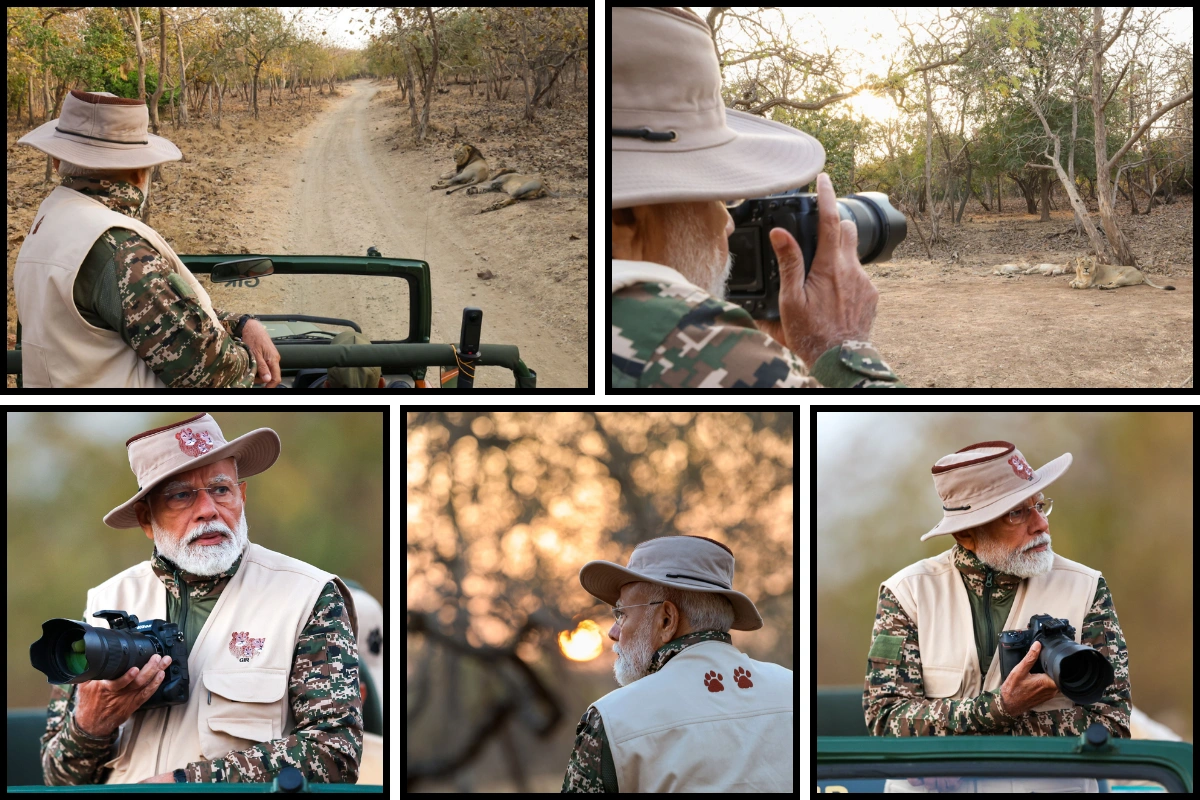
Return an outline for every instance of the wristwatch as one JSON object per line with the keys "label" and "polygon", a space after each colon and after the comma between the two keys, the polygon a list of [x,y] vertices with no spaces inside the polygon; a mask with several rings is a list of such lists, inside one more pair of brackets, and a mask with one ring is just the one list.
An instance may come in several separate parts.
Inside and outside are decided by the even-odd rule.
{"label": "wristwatch", "polygon": [[184,769],[180,768],[174,770],[173,774],[175,782],[182,783],[187,782],[186,775]]}
{"label": "wristwatch", "polygon": [[244,327],[248,320],[255,319],[251,314],[244,314],[238,321],[233,331],[233,335],[238,338],[241,338]]}

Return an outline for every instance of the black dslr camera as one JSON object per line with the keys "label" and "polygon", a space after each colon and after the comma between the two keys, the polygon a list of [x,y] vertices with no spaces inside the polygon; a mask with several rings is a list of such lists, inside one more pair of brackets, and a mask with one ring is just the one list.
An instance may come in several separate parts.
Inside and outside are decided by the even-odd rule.
{"label": "black dslr camera", "polygon": [[[794,189],[777,195],[748,200],[729,210],[736,228],[729,240],[729,251],[733,259],[726,300],[741,306],[755,318],[773,320],[779,319],[778,302],[780,279],[778,263],[769,239],[769,230],[781,226],[794,236],[804,256],[806,268],[811,268],[818,241],[818,211],[816,194]],[[866,192],[837,199],[839,218],[854,221],[858,234],[858,257],[862,264],[889,260],[895,247],[905,239],[907,230],[906,218],[890,204],[886,195],[878,192]]]}
{"label": "black dslr camera", "polygon": [[999,641],[999,651],[1002,680],[1006,679],[1011,671],[1027,654],[1034,641],[1039,641],[1043,644],[1038,660],[1031,669],[1030,673],[1043,673],[1050,676],[1064,696],[1081,706],[1097,702],[1114,680],[1114,670],[1105,656],[1094,648],[1074,643],[1075,630],[1066,619],[1058,619],[1043,614],[1031,616],[1027,630],[1002,631]]}
{"label": "black dslr camera", "polygon": [[187,703],[189,695],[186,642],[177,624],[158,619],[143,622],[123,611],[99,611],[92,615],[108,620],[111,629],[94,627],[73,620],[58,618],[43,622],[43,636],[30,646],[31,664],[47,676],[50,684],[77,684],[92,680],[114,680],[133,667],[142,668],[155,654],[173,659],[160,686],[140,708],[153,708]]}

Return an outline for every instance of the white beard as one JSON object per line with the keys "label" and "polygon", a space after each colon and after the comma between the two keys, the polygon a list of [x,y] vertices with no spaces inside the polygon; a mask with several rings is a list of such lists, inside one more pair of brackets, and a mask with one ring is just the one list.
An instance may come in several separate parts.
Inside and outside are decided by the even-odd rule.
{"label": "white beard", "polygon": [[613,647],[617,657],[614,666],[615,679],[620,686],[625,686],[648,675],[651,660],[656,650],[651,643],[649,626],[643,624],[644,637],[635,631],[628,637],[623,631],[620,642]]}
{"label": "white beard", "polygon": [[707,290],[712,295],[720,299],[725,299],[726,285],[731,271],[732,257],[727,253],[723,260],[718,246],[705,246],[708,234],[695,213],[689,210],[671,211],[667,219],[664,244],[666,265],[674,268],[696,285]]}
{"label": "white beard", "polygon": [[[1018,550],[1007,550],[1003,546],[993,542],[989,536],[978,537],[976,545],[976,557],[986,565],[999,572],[1023,578],[1035,577],[1046,573],[1052,568],[1054,557],[1048,534],[1043,534],[1034,542],[1024,545]],[[1046,550],[1039,552],[1028,552],[1030,548],[1039,546],[1046,543]]]}
{"label": "white beard", "polygon": [[[230,568],[248,544],[248,528],[243,507],[236,531],[231,530],[224,524],[218,521],[208,522],[193,528],[183,537],[177,541],[151,518],[155,544],[159,554],[187,572],[199,576],[215,576]],[[197,538],[210,533],[222,533],[229,537],[218,545],[197,545],[192,543]]]}

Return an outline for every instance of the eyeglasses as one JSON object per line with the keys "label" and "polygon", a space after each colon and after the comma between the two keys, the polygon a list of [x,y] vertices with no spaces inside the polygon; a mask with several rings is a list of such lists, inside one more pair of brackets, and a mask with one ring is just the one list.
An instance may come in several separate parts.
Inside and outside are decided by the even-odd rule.
{"label": "eyeglasses", "polygon": [[[183,510],[189,508],[194,504],[199,492],[208,492],[216,504],[230,506],[235,504],[239,498],[239,494],[228,483],[213,487],[180,489],[162,495],[168,508],[172,510]],[[237,484],[241,487],[246,482],[242,481]]]}
{"label": "eyeglasses", "polygon": [[730,200],[722,201],[727,209],[731,209],[736,208],[746,201],[744,199],[738,199],[734,200]]}
{"label": "eyeglasses", "polygon": [[626,615],[625,615],[624,610],[628,608],[659,604],[666,601],[656,601],[658,602],[622,607],[613,606],[613,616],[619,626],[622,622]]}
{"label": "eyeglasses", "polygon": [[1008,512],[1005,517],[1010,525],[1017,526],[1024,523],[1030,510],[1036,508],[1039,513],[1044,517],[1048,517],[1052,509],[1053,500],[1049,498],[1045,498],[1045,500],[1028,507],[1024,507]]}

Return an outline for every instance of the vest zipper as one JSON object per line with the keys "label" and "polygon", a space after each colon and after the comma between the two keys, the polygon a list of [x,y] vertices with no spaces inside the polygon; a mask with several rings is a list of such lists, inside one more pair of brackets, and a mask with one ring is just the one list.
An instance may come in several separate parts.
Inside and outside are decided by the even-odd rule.
{"label": "vest zipper", "polygon": [[986,574],[984,598],[984,612],[986,629],[986,642],[988,647],[994,649],[993,642],[995,635],[992,621],[990,613],[991,596],[991,589],[993,585],[993,571],[988,567]]}

